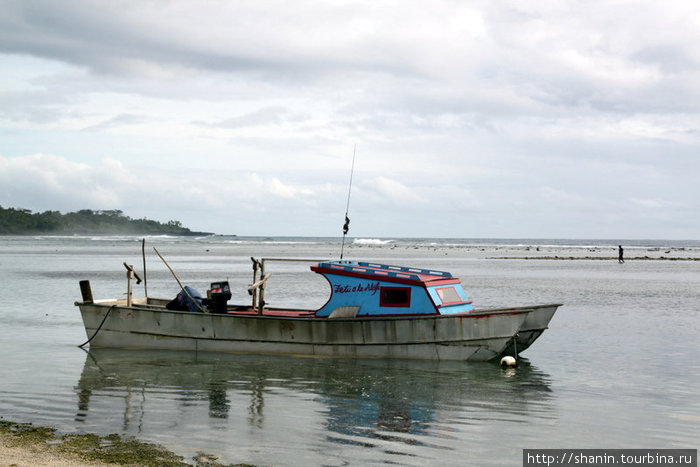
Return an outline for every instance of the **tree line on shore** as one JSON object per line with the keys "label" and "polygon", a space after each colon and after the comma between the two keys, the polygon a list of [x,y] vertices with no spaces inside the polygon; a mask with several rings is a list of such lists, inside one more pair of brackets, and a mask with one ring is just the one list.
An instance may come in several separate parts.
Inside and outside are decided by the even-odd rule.
{"label": "tree line on shore", "polygon": [[43,234],[47,235],[66,234],[147,234],[162,235],[166,234],[177,235],[196,235],[207,234],[203,232],[193,232],[188,228],[184,227],[179,221],[171,220],[165,223],[147,219],[133,219],[127,216],[120,210],[99,210],[95,211],[88,209],[63,214],[58,211],[46,211],[39,213],[34,213],[30,210],[21,208],[5,208],[0,205],[0,235]]}

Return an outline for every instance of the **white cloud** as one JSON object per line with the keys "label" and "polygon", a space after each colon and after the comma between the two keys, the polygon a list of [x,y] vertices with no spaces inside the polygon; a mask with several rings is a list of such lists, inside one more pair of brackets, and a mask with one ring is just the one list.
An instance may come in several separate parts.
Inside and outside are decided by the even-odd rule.
{"label": "white cloud", "polygon": [[[75,163],[58,156],[41,154],[23,157],[0,157],[0,180],[2,205],[6,207],[23,207],[39,212],[47,210],[76,211],[82,209],[121,209],[128,215],[135,218],[148,217],[160,220],[179,219],[196,229],[212,229],[221,228],[216,219],[240,219],[240,224],[248,224],[249,233],[255,232],[262,218],[268,217],[279,220],[293,213],[299,218],[304,218],[303,208],[311,206],[327,212],[335,209],[333,196],[341,194],[335,192],[333,187],[325,183],[314,186],[296,184],[279,177],[230,170],[202,169],[185,172],[174,170],[134,170],[113,159],[103,159],[94,164]],[[307,216],[317,216],[317,212],[307,212]]]}
{"label": "white cloud", "polygon": [[669,203],[663,200],[655,199],[645,199],[631,198],[630,202],[644,209],[649,209],[656,210],[670,206]]}
{"label": "white cloud", "polygon": [[413,202],[419,199],[415,191],[396,180],[381,176],[376,178],[364,185],[370,190],[383,200],[387,200],[396,203],[404,205],[407,203]]}

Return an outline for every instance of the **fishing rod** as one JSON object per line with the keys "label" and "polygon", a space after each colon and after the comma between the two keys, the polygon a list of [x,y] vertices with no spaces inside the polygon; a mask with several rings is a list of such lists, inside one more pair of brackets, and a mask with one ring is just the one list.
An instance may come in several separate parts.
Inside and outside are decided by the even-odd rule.
{"label": "fishing rod", "polygon": [[353,177],[355,160],[356,150],[356,145],[354,145],[353,152],[353,156],[350,177],[347,200],[345,216],[343,228],[343,235],[342,239],[340,259],[343,259],[345,239],[349,229],[350,220],[348,216],[350,199]]}

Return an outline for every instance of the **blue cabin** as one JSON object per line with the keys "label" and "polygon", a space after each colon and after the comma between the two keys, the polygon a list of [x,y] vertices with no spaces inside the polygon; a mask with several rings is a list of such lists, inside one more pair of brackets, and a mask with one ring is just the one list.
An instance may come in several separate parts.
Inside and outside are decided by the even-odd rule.
{"label": "blue cabin", "polygon": [[329,281],[331,288],[331,295],[327,303],[316,312],[316,316],[332,318],[345,318],[375,316],[439,315],[467,313],[473,310],[472,302],[466,295],[459,280],[447,272],[353,261],[332,261],[319,263],[311,268],[314,272],[321,274]]}

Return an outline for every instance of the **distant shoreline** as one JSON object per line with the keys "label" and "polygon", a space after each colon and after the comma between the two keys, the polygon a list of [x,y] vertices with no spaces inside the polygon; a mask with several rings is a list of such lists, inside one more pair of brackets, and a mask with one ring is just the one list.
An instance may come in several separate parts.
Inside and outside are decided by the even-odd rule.
{"label": "distant shoreline", "polygon": [[133,219],[125,214],[120,210],[99,210],[95,211],[88,209],[63,214],[58,211],[47,211],[40,213],[34,213],[30,210],[19,208],[4,208],[0,205],[0,235],[52,235],[56,236],[77,235],[169,235],[192,236],[208,236],[214,234],[210,232],[193,232],[179,221],[171,220],[166,223],[144,218],[140,219]]}
{"label": "distant shoreline", "polygon": [[34,236],[49,237],[71,237],[92,236],[99,237],[122,236],[131,236],[135,237],[148,236],[162,236],[185,237],[204,237],[215,236],[218,234],[211,232],[197,232],[193,231],[176,233],[166,231],[160,232],[142,232],[120,231],[109,232],[101,231],[68,231],[64,232],[52,232],[48,233],[44,232],[7,233],[0,233],[0,237],[30,237]]}

